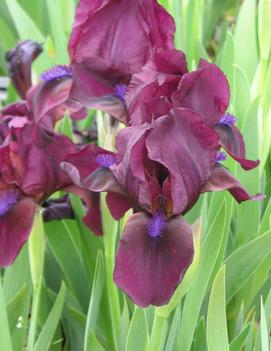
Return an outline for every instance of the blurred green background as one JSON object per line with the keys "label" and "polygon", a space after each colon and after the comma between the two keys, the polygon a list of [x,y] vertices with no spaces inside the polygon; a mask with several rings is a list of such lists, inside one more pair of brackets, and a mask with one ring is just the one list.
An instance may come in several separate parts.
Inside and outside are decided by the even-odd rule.
{"label": "blurred green background", "polygon": [[[247,173],[229,159],[225,163],[252,195],[260,191],[267,195],[263,202],[248,202],[238,205],[226,192],[204,195],[187,215],[187,220],[194,225],[194,237],[196,252],[194,262],[168,306],[142,310],[134,306],[124,294],[115,287],[111,277],[116,244],[124,224],[113,222],[103,204],[105,234],[103,239],[93,237],[79,219],[83,211],[80,201],[75,197],[70,197],[77,219],[43,224],[38,213],[31,239],[12,267],[2,271],[2,281],[0,287],[0,351],[22,350],[37,351],[53,350],[92,351],[145,351],[205,351],[270,350],[271,310],[271,233],[270,229],[271,201],[271,164],[270,155],[271,133],[271,0],[165,0],[161,2],[176,19],[176,47],[184,51],[187,56],[190,69],[194,69],[200,57],[216,62],[227,75],[231,89],[231,102],[229,111],[236,116],[246,142],[248,158],[261,160],[260,167]],[[0,0],[0,75],[8,75],[4,55],[20,40],[31,39],[43,44],[44,52],[34,63],[33,74],[36,79],[42,71],[54,64],[68,63],[69,59],[66,47],[71,29],[76,4],[75,0]],[[105,120],[97,113],[99,142],[102,146],[112,131]],[[72,137],[71,122],[67,116],[59,128],[64,133]],[[14,89],[9,86],[7,103],[18,99]],[[81,128],[89,126],[94,118],[89,118]]]}

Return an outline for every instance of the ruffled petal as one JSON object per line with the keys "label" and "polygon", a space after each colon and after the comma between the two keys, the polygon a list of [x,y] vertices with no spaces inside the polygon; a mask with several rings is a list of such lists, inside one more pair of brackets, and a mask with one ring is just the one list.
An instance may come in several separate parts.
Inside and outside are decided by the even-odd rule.
{"label": "ruffled petal", "polygon": [[191,109],[203,117],[208,124],[212,126],[217,123],[224,114],[228,106],[230,97],[230,91],[229,84],[226,77],[220,69],[214,64],[209,63],[201,59],[199,67],[196,71],[191,72],[184,75],[181,80],[177,91],[173,93],[172,98],[175,107],[183,107]]}
{"label": "ruffled petal", "polygon": [[[136,0],[122,0],[118,1],[106,0],[81,0],[78,6],[69,45],[70,58],[73,63],[78,63],[90,57],[99,57],[103,59],[105,63],[121,71],[132,74],[139,70],[148,60],[154,48],[161,49],[174,48],[173,38],[175,30],[174,22],[171,16],[166,12],[164,8],[157,4],[157,0],[145,0],[144,2]],[[127,43],[132,43],[132,45],[127,45]]]}

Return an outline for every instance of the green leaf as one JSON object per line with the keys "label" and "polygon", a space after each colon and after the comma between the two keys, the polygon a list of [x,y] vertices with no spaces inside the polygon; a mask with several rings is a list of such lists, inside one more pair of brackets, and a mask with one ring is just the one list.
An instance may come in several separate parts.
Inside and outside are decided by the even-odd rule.
{"label": "green leaf", "polygon": [[21,40],[32,39],[40,43],[44,43],[45,39],[43,35],[30,17],[19,4],[16,0],[5,0],[6,4],[8,8],[13,21]]}
{"label": "green leaf", "polygon": [[37,340],[34,346],[34,347],[33,351],[45,351],[49,350],[58,324],[60,319],[64,303],[65,297],[65,291],[66,289],[64,283],[62,283],[61,288],[54,304],[47,319]]}
{"label": "green leaf", "polygon": [[216,351],[219,344],[219,351],[229,351],[229,346],[228,337],[226,316],[225,295],[225,266],[222,266],[215,279],[213,285],[210,296],[209,303],[207,319],[207,339],[208,351]]}
{"label": "green leaf", "polygon": [[226,38],[224,43],[218,55],[216,60],[216,64],[218,64],[222,70],[226,75],[232,89],[233,85],[233,71],[234,51],[234,40],[232,35],[231,32],[227,32]]}
{"label": "green leaf", "polygon": [[[236,27],[234,36],[235,46],[235,58],[234,62],[242,69],[247,77],[249,82],[252,82],[253,78],[255,74],[258,60],[257,38],[256,25],[256,0],[245,0],[242,5],[239,13]],[[248,41],[249,37],[249,45],[247,45]]]}
{"label": "green leaf", "polygon": [[271,50],[271,36],[270,32],[271,24],[271,1],[269,0],[259,0],[259,4],[258,25],[258,31],[259,41],[260,51],[260,55],[263,60],[268,60]]}
{"label": "green leaf", "polygon": [[124,351],[125,349],[126,341],[129,328],[130,320],[128,307],[125,298],[124,300],[123,309],[121,317],[120,334],[120,344],[119,349],[120,351]]}
{"label": "green leaf", "polygon": [[22,315],[22,311],[25,303],[26,303],[26,299],[27,291],[26,285],[24,285],[13,298],[9,301],[8,302],[6,306],[7,313],[10,327],[10,331],[11,330],[15,327],[19,317]]}
{"label": "green leaf", "polygon": [[243,345],[245,342],[249,332],[250,326],[251,325],[247,325],[232,341],[230,344],[230,351],[239,351],[241,350]]}
{"label": "green leaf", "polygon": [[42,278],[43,271],[44,257],[45,244],[44,239],[44,235],[43,222],[40,211],[36,211],[35,218],[30,236],[28,241],[29,255],[30,267],[33,285],[34,287],[38,285]]}
{"label": "green leaf", "polygon": [[148,330],[146,318],[144,310],[137,308],[136,308],[131,320],[127,338],[126,346],[125,350],[128,351],[139,351],[137,350],[143,351],[147,350],[148,341],[149,337],[148,334]]}
{"label": "green leaf", "polygon": [[173,351],[176,342],[177,334],[180,322],[181,311],[180,307],[177,307],[175,311],[172,323],[170,328],[169,331],[167,339],[166,344],[164,351]]}
{"label": "green leaf", "polygon": [[93,351],[105,351],[105,350],[98,340],[97,339],[91,331],[88,338],[88,340],[87,349]]}
{"label": "green leaf", "polygon": [[207,351],[207,350],[206,329],[204,317],[203,316],[200,320],[196,329],[193,343],[193,347],[192,350],[195,351],[199,351],[197,350],[203,351]]}
{"label": "green leaf", "polygon": [[262,235],[255,239],[244,245],[235,251],[227,258],[225,262],[226,268],[226,296],[228,302],[235,295],[247,280],[253,273],[268,253],[270,253],[271,243],[271,233]]}
{"label": "green leaf", "polygon": [[213,271],[219,256],[219,250],[222,243],[225,232],[226,208],[224,200],[209,230],[202,248],[202,253],[199,265],[199,269],[193,283],[187,293],[183,309],[178,344],[179,349],[183,351],[190,351],[194,333],[200,311],[201,305]]}
{"label": "green leaf", "polygon": [[12,351],[12,345],[10,331],[9,323],[8,319],[7,312],[5,305],[4,295],[1,280],[0,281],[0,349],[3,350],[8,351]]}
{"label": "green leaf", "polygon": [[261,338],[261,351],[269,351],[269,331],[268,329],[266,317],[265,310],[264,308],[262,298],[261,300],[261,318],[260,322]]}
{"label": "green leaf", "polygon": [[60,1],[48,0],[46,0],[49,16],[52,36],[53,36],[54,45],[56,50],[56,53],[57,61],[63,64],[67,64],[69,63],[69,59],[67,51],[67,39],[64,32],[64,27]]}
{"label": "green leaf", "polygon": [[104,268],[105,270],[103,256],[101,251],[99,251],[96,262],[94,278],[91,296],[89,306],[85,331],[84,346],[84,351],[90,351],[94,349],[89,348],[89,334],[91,330],[94,330],[97,320],[104,284],[105,277],[104,276]]}
{"label": "green leaf", "polygon": [[81,257],[76,249],[73,241],[71,237],[76,235],[76,232],[69,233],[68,221],[53,221],[45,224],[45,231],[48,244],[58,263],[64,274],[68,286],[74,294],[83,311],[87,312],[89,304],[90,288],[90,279],[86,270],[81,260]]}

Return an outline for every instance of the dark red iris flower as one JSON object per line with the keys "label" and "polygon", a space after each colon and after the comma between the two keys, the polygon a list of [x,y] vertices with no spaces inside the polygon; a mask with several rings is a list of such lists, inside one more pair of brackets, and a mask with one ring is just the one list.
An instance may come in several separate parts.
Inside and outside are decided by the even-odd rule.
{"label": "dark red iris flower", "polygon": [[88,108],[99,109],[112,115],[122,121],[126,123],[126,108],[124,101],[128,85],[133,75],[141,70],[155,51],[170,49],[174,47],[173,39],[175,28],[173,19],[156,0],[101,0],[97,1],[85,0],[79,2],[76,13],[72,32],[69,43],[70,66],[57,66],[42,74],[41,79],[50,85],[52,90],[58,85],[55,81],[66,87],[67,94],[66,99],[71,102],[77,102]]}
{"label": "dark red iris flower", "polygon": [[251,199],[261,199],[260,194],[252,198],[233,176],[220,163],[226,158],[219,150],[221,146],[216,130],[206,123],[202,116],[186,108],[173,108],[167,115],[158,117],[150,123],[145,123],[125,128],[118,134],[116,142],[117,152],[114,154],[92,145],[87,146],[78,153],[67,157],[62,166],[77,185],[96,192],[107,191],[107,204],[114,218],[119,220],[130,207],[135,212],[128,220],[118,248],[114,277],[115,283],[128,294],[136,304],[144,307],[150,304],[159,305],[167,303],[191,262],[193,257],[193,245],[191,229],[182,216],[194,205],[202,192],[228,189],[239,202]]}
{"label": "dark red iris flower", "polygon": [[76,147],[65,135],[52,134],[45,139],[44,134],[39,132],[39,127],[25,118],[15,117],[10,122],[8,131],[3,144],[0,148],[0,165],[1,169],[0,180],[0,267],[11,265],[30,233],[32,227],[36,206],[52,195],[56,191],[61,190],[75,193],[81,197],[89,210],[83,221],[93,229],[91,219],[97,207],[93,205],[92,197],[90,191],[82,189],[74,185],[72,181],[61,168],[60,164],[69,153],[75,152]]}

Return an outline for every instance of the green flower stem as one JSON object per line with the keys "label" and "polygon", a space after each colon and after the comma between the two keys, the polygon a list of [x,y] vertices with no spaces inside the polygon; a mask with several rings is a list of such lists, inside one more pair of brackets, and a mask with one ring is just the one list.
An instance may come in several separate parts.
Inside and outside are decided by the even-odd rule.
{"label": "green flower stem", "polygon": [[151,334],[150,342],[148,350],[151,351],[159,351],[164,349],[164,345],[166,337],[168,327],[168,323],[166,318],[159,316],[158,313],[155,313],[155,316]]}
{"label": "green flower stem", "polygon": [[117,288],[113,281],[113,274],[115,255],[115,248],[118,231],[118,223],[114,220],[112,218],[107,208],[105,200],[105,194],[102,194],[102,211],[103,219],[104,237],[105,259],[106,279],[108,298],[112,328],[113,337],[115,350],[118,351],[119,347],[120,329],[121,318],[119,297]]}
{"label": "green flower stem", "polygon": [[28,349],[29,351],[33,350],[36,336],[37,332],[38,323],[38,319],[40,308],[43,275],[44,257],[45,246],[44,239],[44,231],[42,218],[39,209],[36,213],[34,222],[28,245],[29,250],[29,254],[30,268],[33,286],[33,301],[31,314],[30,327],[28,337]]}

